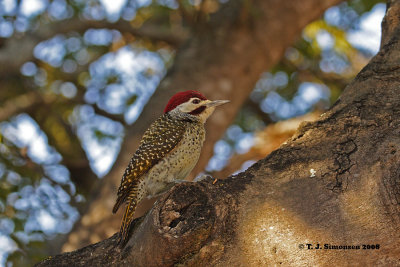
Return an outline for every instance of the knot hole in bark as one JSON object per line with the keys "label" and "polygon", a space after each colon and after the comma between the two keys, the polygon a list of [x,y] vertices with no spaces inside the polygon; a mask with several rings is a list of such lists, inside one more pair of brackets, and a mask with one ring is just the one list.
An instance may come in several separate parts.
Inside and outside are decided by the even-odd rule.
{"label": "knot hole in bark", "polygon": [[190,231],[194,231],[199,228],[208,229],[212,226],[215,218],[213,207],[208,202],[208,197],[206,193],[202,191],[202,187],[196,184],[190,184],[187,183],[178,185],[172,189],[172,191],[162,205],[161,204],[159,218],[160,228],[165,232],[176,235],[181,235]]}

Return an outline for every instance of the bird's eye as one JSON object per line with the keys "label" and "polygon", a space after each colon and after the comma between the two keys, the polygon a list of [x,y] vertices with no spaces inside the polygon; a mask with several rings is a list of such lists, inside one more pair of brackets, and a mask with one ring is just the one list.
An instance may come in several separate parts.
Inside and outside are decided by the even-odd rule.
{"label": "bird's eye", "polygon": [[192,103],[195,104],[199,104],[200,102],[200,100],[199,99],[196,99],[192,100]]}

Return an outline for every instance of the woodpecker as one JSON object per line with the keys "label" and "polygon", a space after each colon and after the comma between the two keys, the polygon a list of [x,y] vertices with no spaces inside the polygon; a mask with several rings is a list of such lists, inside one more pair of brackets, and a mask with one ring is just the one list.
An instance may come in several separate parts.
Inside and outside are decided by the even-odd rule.
{"label": "woodpecker", "polygon": [[139,202],[146,197],[150,198],[164,192],[177,182],[181,182],[191,171],[197,163],[205,137],[205,131],[204,124],[216,107],[230,101],[226,100],[217,100],[213,101],[209,100],[199,92],[190,90],[175,94],[168,102],[164,110],[164,114],[151,124],[144,134],[138,148],[131,159],[123,175],[117,195],[117,199],[112,212],[116,213],[122,203],[126,203],[125,211],[120,228],[119,241],[120,246],[123,248],[128,240],[128,235],[129,227],[132,221],[135,210]]}

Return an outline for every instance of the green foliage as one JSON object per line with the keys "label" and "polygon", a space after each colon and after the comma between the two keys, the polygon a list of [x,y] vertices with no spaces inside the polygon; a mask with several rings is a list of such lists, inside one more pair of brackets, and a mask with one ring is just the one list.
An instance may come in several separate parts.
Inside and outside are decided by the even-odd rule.
{"label": "green foliage", "polygon": [[126,100],[126,106],[129,106],[133,105],[136,101],[138,97],[138,96],[134,94],[135,95],[133,95]]}

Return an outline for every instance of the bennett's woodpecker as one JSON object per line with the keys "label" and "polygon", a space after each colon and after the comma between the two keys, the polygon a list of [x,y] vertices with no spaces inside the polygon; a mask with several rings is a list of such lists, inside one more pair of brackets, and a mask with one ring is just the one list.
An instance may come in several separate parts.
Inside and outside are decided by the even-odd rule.
{"label": "bennett's woodpecker", "polygon": [[140,143],[139,147],[131,159],[123,175],[120,186],[118,190],[116,203],[113,209],[114,214],[122,203],[126,203],[125,211],[120,229],[119,244],[123,247],[128,239],[128,232],[137,204],[145,197],[151,197],[159,194],[170,188],[175,183],[181,181],[191,172],[198,160],[205,136],[204,124],[209,116],[212,114],[216,106],[229,102],[226,100],[221,100],[211,101],[197,91],[184,91],[176,94],[170,99],[165,108],[164,114],[155,121],[151,125],[144,134]]}

